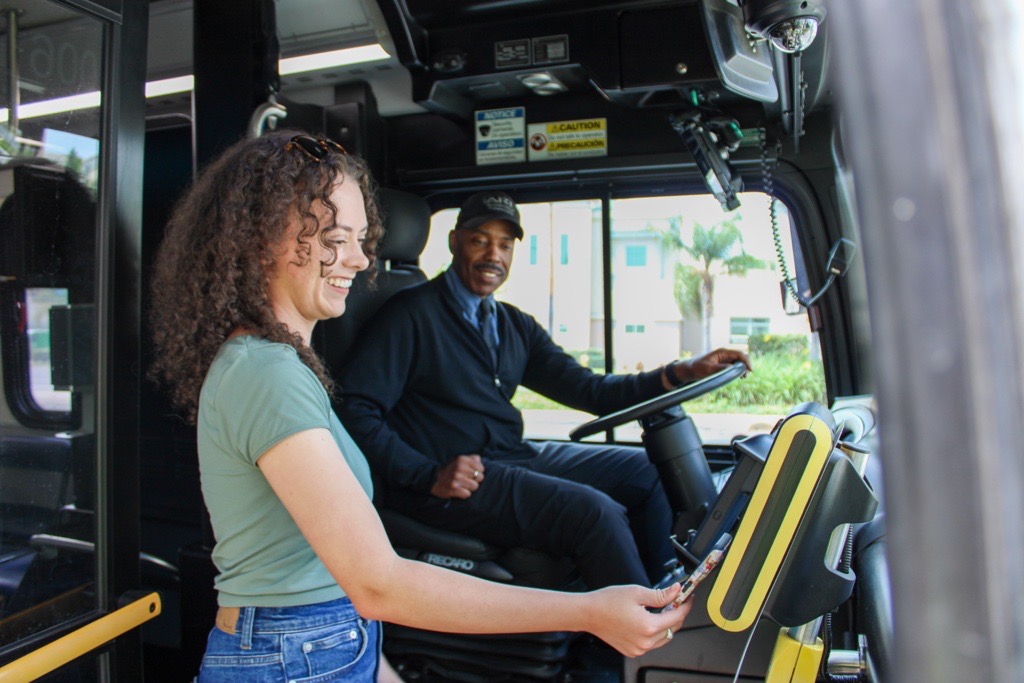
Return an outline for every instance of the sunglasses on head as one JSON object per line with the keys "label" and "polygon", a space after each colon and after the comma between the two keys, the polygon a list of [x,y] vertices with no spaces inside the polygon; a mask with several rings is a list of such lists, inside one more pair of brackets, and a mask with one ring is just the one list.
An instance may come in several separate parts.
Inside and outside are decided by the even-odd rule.
{"label": "sunglasses on head", "polygon": [[322,138],[316,138],[306,135],[295,135],[285,146],[284,150],[289,151],[294,149],[299,151],[312,160],[319,162],[332,152],[340,154],[347,154],[347,150],[341,145],[331,140]]}

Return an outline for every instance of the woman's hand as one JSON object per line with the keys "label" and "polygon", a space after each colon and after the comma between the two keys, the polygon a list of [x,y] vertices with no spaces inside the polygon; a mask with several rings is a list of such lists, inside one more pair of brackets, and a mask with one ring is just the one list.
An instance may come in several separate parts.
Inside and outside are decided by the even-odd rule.
{"label": "woman's hand", "polygon": [[679,607],[654,614],[646,608],[661,608],[670,604],[681,591],[679,583],[663,589],[651,589],[638,586],[615,586],[602,589],[589,594],[592,599],[593,615],[586,629],[606,642],[627,657],[636,657],[666,644],[671,638],[669,628],[673,635],[679,630],[692,606],[692,601],[687,600]]}

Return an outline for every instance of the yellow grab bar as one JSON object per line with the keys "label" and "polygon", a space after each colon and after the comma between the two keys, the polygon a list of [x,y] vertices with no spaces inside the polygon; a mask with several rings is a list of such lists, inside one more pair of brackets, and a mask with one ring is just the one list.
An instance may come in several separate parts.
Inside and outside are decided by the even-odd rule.
{"label": "yellow grab bar", "polygon": [[159,615],[162,607],[159,594],[154,592],[92,622],[0,668],[0,683],[31,681],[43,676],[88,652],[114,639],[128,631]]}

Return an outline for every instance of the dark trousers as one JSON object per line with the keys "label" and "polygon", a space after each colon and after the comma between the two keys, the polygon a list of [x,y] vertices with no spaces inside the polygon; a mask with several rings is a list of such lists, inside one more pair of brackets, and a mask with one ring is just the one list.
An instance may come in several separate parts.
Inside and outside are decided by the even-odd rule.
{"label": "dark trousers", "polygon": [[502,547],[525,546],[558,557],[571,557],[589,589],[625,584],[651,585],[665,574],[665,563],[675,558],[670,540],[672,513],[655,468],[642,448],[555,442],[538,443],[539,454],[527,460],[484,459],[485,476],[478,490],[469,499],[444,499],[408,492],[388,491],[388,506],[428,525],[463,533]]}

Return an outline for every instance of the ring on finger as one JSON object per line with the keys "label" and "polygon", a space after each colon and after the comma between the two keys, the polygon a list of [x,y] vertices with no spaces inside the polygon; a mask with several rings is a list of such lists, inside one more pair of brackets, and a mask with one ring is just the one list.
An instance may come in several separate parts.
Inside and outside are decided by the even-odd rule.
{"label": "ring on finger", "polygon": [[670,627],[666,629],[666,631],[665,636],[666,640],[672,640],[674,636],[674,634],[671,628],[672,627]]}
{"label": "ring on finger", "polygon": [[473,473],[472,477],[474,480],[478,479],[480,474],[479,470],[474,470]]}

